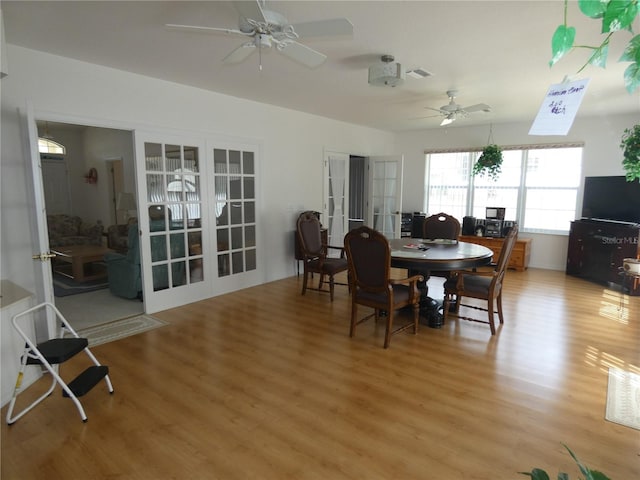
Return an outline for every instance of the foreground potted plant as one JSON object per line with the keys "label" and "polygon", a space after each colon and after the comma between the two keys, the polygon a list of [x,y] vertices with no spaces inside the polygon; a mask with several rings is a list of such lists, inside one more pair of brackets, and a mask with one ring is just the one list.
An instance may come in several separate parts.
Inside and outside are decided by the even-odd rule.
{"label": "foreground potted plant", "polygon": [[[567,449],[579,468],[581,474],[584,475],[584,480],[610,480],[609,477],[598,471],[593,470],[583,465],[569,447],[563,444],[563,446]],[[550,480],[550,478],[546,471],[535,467],[531,472],[517,472],[523,475],[528,476],[534,480]],[[568,473],[560,472],[557,476],[557,480],[570,480]]]}
{"label": "foreground potted plant", "polygon": [[496,180],[501,172],[501,167],[503,160],[502,150],[497,144],[488,144],[483,150],[473,167],[472,175],[482,175],[487,174],[492,180]]}
{"label": "foreground potted plant", "polygon": [[625,129],[621,139],[620,147],[623,151],[623,159],[622,163],[626,173],[626,179],[630,182],[634,181],[637,178],[640,182],[640,126],[638,124],[629,129]]}

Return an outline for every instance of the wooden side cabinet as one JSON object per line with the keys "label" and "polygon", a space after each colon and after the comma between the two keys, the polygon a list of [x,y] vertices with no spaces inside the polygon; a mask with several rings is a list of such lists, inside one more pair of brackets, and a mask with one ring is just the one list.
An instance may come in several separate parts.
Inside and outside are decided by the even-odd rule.
{"label": "wooden side cabinet", "polygon": [[[531,252],[531,244],[532,242],[530,238],[518,238],[514,246],[508,267],[519,271],[523,271],[528,268]],[[490,249],[494,252],[493,261],[496,262],[500,254],[504,242],[504,238],[483,237],[463,235],[459,237],[460,241],[482,245]]]}

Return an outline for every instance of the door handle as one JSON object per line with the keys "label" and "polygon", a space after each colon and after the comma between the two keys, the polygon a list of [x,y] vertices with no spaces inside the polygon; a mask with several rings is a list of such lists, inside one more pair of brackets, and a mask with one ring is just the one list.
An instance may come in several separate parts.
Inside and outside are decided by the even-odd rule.
{"label": "door handle", "polygon": [[39,254],[33,255],[32,258],[34,260],[39,260],[43,262],[47,261],[52,258],[56,258],[56,254],[50,253],[41,253]]}

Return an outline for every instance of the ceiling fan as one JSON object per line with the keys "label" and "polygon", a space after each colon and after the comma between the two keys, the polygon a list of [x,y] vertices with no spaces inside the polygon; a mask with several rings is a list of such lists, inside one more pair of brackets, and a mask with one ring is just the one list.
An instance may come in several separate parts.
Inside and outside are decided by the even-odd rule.
{"label": "ceiling fan", "polygon": [[[445,116],[440,125],[441,126],[449,125],[459,118],[464,117],[471,113],[482,111],[483,112],[490,112],[492,108],[488,105],[483,103],[476,104],[467,107],[463,107],[455,102],[458,91],[456,90],[448,90],[446,93],[449,98],[449,103],[439,108],[425,107],[425,108],[439,112],[439,115],[434,115],[430,117]],[[429,117],[421,117],[424,118],[431,118]]]}
{"label": "ceiling fan", "polygon": [[[240,63],[250,56],[256,50],[261,54],[262,49],[275,46],[276,50],[288,57],[310,68],[318,67],[326,60],[327,56],[298,42],[297,39],[303,37],[349,35],[353,34],[353,26],[347,18],[340,18],[306,22],[293,25],[288,23],[287,19],[279,13],[264,8],[264,0],[253,0],[251,1],[231,1],[240,16],[238,28],[221,28],[189,25],[165,24],[170,28],[198,32],[219,33],[244,36],[250,39],[231,52],[223,59],[223,63]],[[260,70],[263,64],[260,57]]]}

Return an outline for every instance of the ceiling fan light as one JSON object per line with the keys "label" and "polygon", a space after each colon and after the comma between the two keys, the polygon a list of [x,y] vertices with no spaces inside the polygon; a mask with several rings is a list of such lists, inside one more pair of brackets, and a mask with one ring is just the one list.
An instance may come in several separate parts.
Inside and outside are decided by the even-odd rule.
{"label": "ceiling fan light", "polygon": [[444,118],[440,124],[440,126],[445,126],[450,124],[454,122],[455,121],[455,117],[454,114],[449,114]]}

